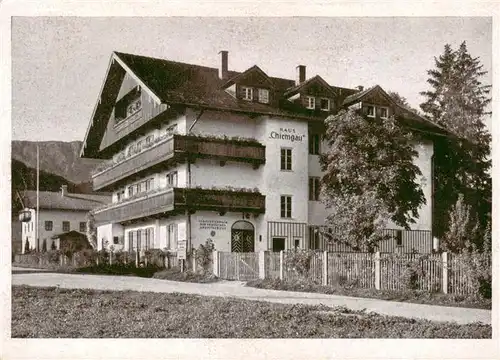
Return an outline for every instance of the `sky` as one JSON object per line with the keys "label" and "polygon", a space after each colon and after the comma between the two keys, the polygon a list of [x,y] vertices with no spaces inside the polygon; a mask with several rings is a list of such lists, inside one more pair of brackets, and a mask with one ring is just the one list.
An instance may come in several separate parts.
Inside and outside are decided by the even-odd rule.
{"label": "sky", "polygon": [[[214,67],[218,67],[220,50],[229,50],[229,70],[242,71],[256,64],[270,76],[294,79],[296,65],[306,65],[307,78],[319,75],[332,85],[348,87],[380,85],[387,91],[395,91],[407,98],[410,104],[417,108],[423,99],[418,93],[428,89],[427,70],[434,68],[434,58],[442,53],[445,43],[456,48],[465,40],[472,56],[479,57],[488,74],[481,80],[488,84],[492,84],[492,19],[485,17],[398,17],[374,18],[318,17],[314,18],[282,17],[227,17],[221,18],[188,17],[12,17],[12,140],[59,141],[83,140],[101,87],[112,51],[119,51]],[[491,128],[491,119],[487,124]]]}

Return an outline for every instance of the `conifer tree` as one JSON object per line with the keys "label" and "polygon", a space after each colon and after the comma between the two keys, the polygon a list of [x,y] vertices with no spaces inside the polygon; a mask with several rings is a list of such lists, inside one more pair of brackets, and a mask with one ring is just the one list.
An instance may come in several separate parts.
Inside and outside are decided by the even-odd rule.
{"label": "conifer tree", "polygon": [[488,106],[491,100],[489,96],[491,86],[482,84],[481,79],[486,73],[479,59],[470,56],[465,42],[455,51],[447,44],[442,55],[435,59],[435,69],[428,70],[430,90],[421,93],[427,100],[419,106],[431,120],[449,130],[454,136],[436,142],[434,157],[434,231],[435,235],[441,236],[447,232],[450,226],[449,215],[460,193],[464,195],[464,203],[470,206],[473,216],[478,218],[481,227],[485,229],[491,212],[491,178],[489,171],[491,166],[490,153],[491,136],[488,132],[484,123],[485,117],[489,115]]}

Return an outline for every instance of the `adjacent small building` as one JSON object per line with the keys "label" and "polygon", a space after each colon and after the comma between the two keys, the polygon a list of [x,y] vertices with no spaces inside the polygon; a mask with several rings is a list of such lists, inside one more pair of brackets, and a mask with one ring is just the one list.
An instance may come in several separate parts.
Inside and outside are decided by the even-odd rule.
{"label": "adjacent small building", "polygon": [[94,189],[112,192],[112,203],[94,210],[97,225],[98,247],[131,250],[157,248],[175,251],[180,248],[193,249],[211,239],[219,251],[248,252],[265,250],[276,251],[296,248],[337,250],[334,244],[326,244],[319,230],[323,226],[328,213],[320,197],[321,170],[319,156],[325,149],[325,119],[343,109],[354,108],[368,118],[384,118],[393,115],[410,129],[420,134],[421,141],[414,144],[419,156],[415,160],[423,175],[421,181],[426,200],[410,232],[391,224],[388,230],[394,233],[393,240],[384,244],[380,251],[393,251],[397,248],[422,252],[432,252],[433,164],[434,141],[446,135],[446,131],[415,113],[397,104],[380,86],[352,88],[329,84],[319,75],[307,78],[306,65],[296,66],[296,80],[272,77],[256,65],[242,72],[228,70],[228,51],[220,51],[220,64],[214,68],[136,55],[114,52],[111,56],[98,99],[84,139],[81,156],[87,158],[106,159],[92,175]]}
{"label": "adjacent small building", "polygon": [[38,243],[36,240],[36,226],[37,222],[36,215],[37,194],[36,191],[25,191],[22,195],[24,204],[26,208],[23,211],[29,221],[22,222],[22,252],[25,252],[27,242],[30,250],[43,250],[60,249],[62,234],[69,233],[75,231],[85,236],[87,224],[87,215],[91,210],[108,203],[111,202],[111,196],[104,195],[68,193],[67,186],[63,185],[60,192],[51,192],[43,191],[39,192],[39,230]]}

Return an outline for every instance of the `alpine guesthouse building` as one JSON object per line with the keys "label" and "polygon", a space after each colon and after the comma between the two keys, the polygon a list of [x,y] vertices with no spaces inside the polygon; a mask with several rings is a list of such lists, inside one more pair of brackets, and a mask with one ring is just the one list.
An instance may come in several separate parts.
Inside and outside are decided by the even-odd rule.
{"label": "alpine guesthouse building", "polygon": [[94,189],[112,192],[112,202],[94,210],[99,249],[112,246],[117,250],[169,249],[173,251],[196,248],[208,239],[213,241],[217,250],[238,252],[277,251],[298,248],[338,251],[346,247],[325,242],[319,230],[328,213],[320,199],[319,186],[321,174],[319,156],[323,148],[324,119],[344,108],[355,107],[367,117],[385,117],[394,115],[412,129],[424,135],[422,141],[415,145],[419,155],[415,160],[423,173],[422,181],[426,204],[420,208],[418,218],[411,231],[401,231],[395,226],[390,227],[394,237],[379,251],[393,251],[397,248],[422,252],[432,252],[432,173],[433,139],[444,134],[443,129],[394,102],[380,86],[352,89],[330,85],[321,76],[307,77],[305,65],[296,66],[296,80],[271,77],[255,65],[242,73],[228,70],[228,51],[220,51],[219,67],[213,68],[116,52],[112,53],[108,68],[85,137],[81,152],[81,157],[105,159],[92,175]]}

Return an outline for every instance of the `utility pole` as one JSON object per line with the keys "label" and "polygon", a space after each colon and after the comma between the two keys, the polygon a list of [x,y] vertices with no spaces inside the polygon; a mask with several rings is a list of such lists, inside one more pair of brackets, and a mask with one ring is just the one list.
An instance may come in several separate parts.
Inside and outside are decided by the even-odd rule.
{"label": "utility pole", "polygon": [[37,178],[36,189],[36,222],[35,237],[36,245],[35,243],[36,251],[40,251],[39,246],[39,165],[40,167],[39,160],[39,145],[37,142],[37,170],[36,174]]}

